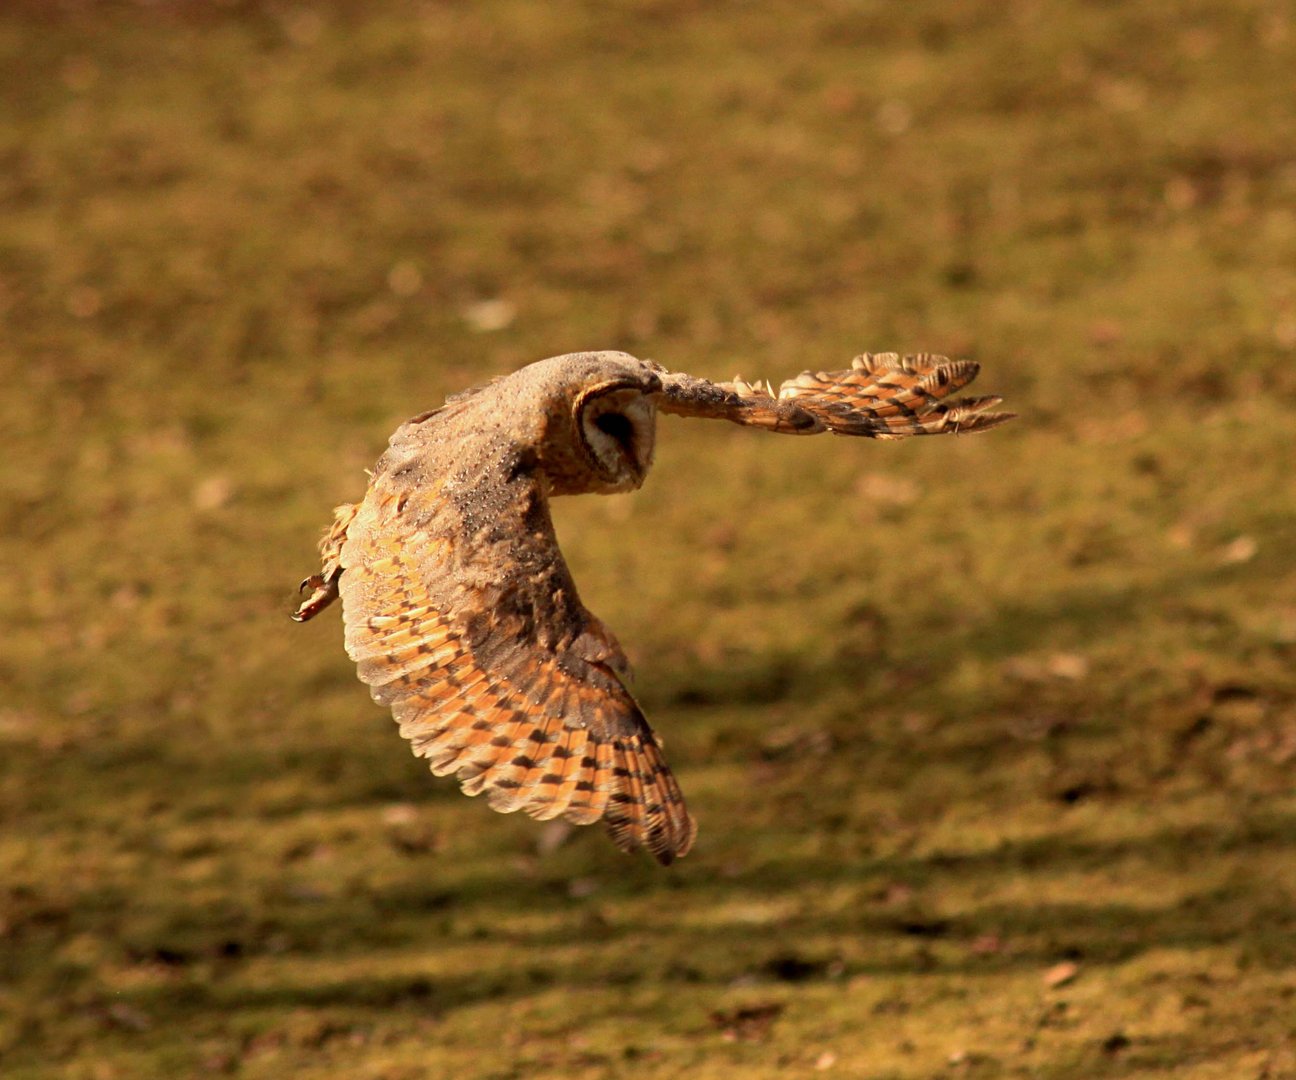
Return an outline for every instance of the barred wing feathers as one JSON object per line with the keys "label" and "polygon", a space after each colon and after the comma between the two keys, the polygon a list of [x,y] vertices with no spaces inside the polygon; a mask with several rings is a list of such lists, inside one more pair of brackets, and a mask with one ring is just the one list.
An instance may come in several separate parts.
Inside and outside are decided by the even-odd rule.
{"label": "barred wing feathers", "polygon": [[899,355],[894,353],[863,354],[853,360],[850,370],[806,372],[782,383],[776,396],[771,387],[737,379],[727,383],[712,383],[685,375],[665,374],[661,411],[686,416],[723,419],[788,434],[815,434],[823,432],[883,439],[898,439],[916,435],[968,433],[988,430],[1012,419],[1014,414],[989,411],[1002,400],[996,396],[969,397],[947,402],[943,400],[975,379],[980,366],[972,361],[953,361],[931,354]]}
{"label": "barred wing feathers", "polygon": [[665,864],[688,852],[697,829],[657,739],[621,679],[627,668],[618,646],[598,620],[580,605],[551,527],[517,531],[510,557],[526,573],[482,575],[477,586],[447,585],[452,564],[460,571],[478,555],[489,562],[489,542],[468,536],[436,536],[402,527],[401,499],[381,497],[379,477],[366,507],[349,530],[340,582],[348,651],[376,702],[390,706],[401,733],[436,775],[455,775],[466,795],[486,794],[491,807],[502,812],[522,811],[538,819],[562,818],[581,825],[601,820],[624,851],[643,847]]}

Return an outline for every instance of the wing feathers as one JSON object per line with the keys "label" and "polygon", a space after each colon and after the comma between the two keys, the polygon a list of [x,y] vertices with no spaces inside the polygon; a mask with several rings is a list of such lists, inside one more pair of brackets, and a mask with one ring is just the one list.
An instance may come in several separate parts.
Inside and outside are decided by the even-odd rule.
{"label": "wing feathers", "polygon": [[588,737],[584,731],[563,726],[550,748],[548,755],[543,762],[544,770],[535,782],[537,797],[523,808],[532,817],[541,820],[549,820],[568,811],[577,773],[576,761],[582,756]]}
{"label": "wing feathers", "polygon": [[[603,819],[622,849],[647,848],[659,861],[669,862],[687,851],[696,830],[681,797],[666,799],[659,794],[663,775],[677,794],[678,789],[661,757],[643,759],[652,736],[638,709],[610,668],[587,661],[588,639],[583,637],[573,653],[550,653],[495,637],[494,669],[488,670],[478,659],[463,630],[420,597],[410,595],[417,585],[399,576],[362,582],[354,567],[343,578],[344,607],[348,617],[348,647],[374,699],[391,707],[401,733],[436,776],[455,775],[466,795],[486,794],[489,805],[499,812],[523,811],[539,820],[560,817],[581,825]],[[387,610],[405,610],[403,615],[351,616],[351,593]],[[384,572],[400,568],[399,556],[381,561]]]}
{"label": "wing feathers", "polygon": [[610,750],[610,744],[602,743],[589,739],[577,764],[577,773],[568,809],[564,815],[568,821],[579,824],[593,823],[602,817],[607,805],[607,790],[601,785],[599,757],[601,750]]}
{"label": "wing feathers", "polygon": [[931,354],[899,355],[894,352],[856,356],[850,369],[838,371],[806,371],[782,383],[775,397],[768,386],[737,379],[730,383],[713,384],[688,376],[667,373],[663,378],[662,412],[706,418],[718,418],[783,433],[808,434],[830,431],[834,434],[890,439],[919,435],[962,433],[987,430],[1011,419],[1013,414],[984,412],[999,399],[972,398],[948,402],[941,400],[970,383],[980,370],[974,361],[953,361]]}
{"label": "wing feathers", "polygon": [[[538,442],[549,438],[548,417],[528,414],[514,441],[482,438],[483,417],[496,417],[495,396],[479,388],[403,425],[392,438],[361,505],[339,507],[321,546],[322,572],[303,583],[314,590],[294,615],[304,622],[340,595],[343,602],[347,649],[376,701],[390,706],[401,733],[436,775],[455,775],[466,794],[484,794],[495,809],[586,824],[602,819],[621,848],[646,848],[664,864],[689,851],[697,829],[655,736],[624,684],[625,658],[611,633],[581,605],[549,520],[548,499],[553,470],[570,448],[559,445],[541,470]],[[857,356],[846,371],[805,371],[774,389],[767,383],[713,383],[615,353],[616,365],[641,365],[641,392],[654,397],[660,412],[719,419],[787,434],[833,433],[882,439],[988,430],[1010,419],[996,396],[952,397],[976,378],[979,365],[928,354],[877,353]]]}
{"label": "wing feathers", "polygon": [[629,756],[626,745],[621,739],[612,744],[612,762],[609,772],[613,786],[609,793],[610,804],[606,819],[608,829],[614,841],[623,848],[633,844],[633,837],[645,835],[644,823],[643,790],[637,763]]}

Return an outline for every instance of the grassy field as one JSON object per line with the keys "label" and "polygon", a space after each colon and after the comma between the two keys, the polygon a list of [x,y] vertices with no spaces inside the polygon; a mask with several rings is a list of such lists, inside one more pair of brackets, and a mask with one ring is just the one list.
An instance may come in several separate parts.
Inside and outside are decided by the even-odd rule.
{"label": "grassy field", "polygon": [[[270,1078],[950,1078],[1296,1078],[1296,427],[1296,14],[1286,0],[936,0],[799,3],[85,2],[15,0],[0,8],[0,839],[0,1073],[5,1079]],[[666,418],[655,472],[638,495],[559,503],[559,529],[586,602],[619,632],[702,829],[694,853],[669,870],[618,854],[596,828],[567,833],[495,813],[427,774],[353,675],[334,611],[302,628],[286,618],[333,504],[356,497],[395,424],[473,382],[570,349],[617,347],[710,377],[778,378],[885,348],[972,356],[1022,419],[983,438],[884,443],[786,439]]]}

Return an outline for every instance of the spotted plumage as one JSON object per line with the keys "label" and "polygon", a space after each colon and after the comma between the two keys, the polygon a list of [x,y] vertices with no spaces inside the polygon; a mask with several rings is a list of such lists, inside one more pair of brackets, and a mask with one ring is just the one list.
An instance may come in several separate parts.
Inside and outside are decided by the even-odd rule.
{"label": "spotted plumage", "polygon": [[322,570],[302,584],[312,592],[293,617],[305,622],[341,596],[347,650],[376,702],[390,707],[402,735],[437,775],[454,775],[467,795],[485,794],[493,809],[586,824],[601,820],[622,849],[644,848],[664,864],[689,851],[697,829],[656,737],[627,688],[628,662],[611,632],[583,606],[557,544],[548,506],[553,495],[625,492],[641,485],[652,462],[656,412],[718,419],[790,434],[834,433],[883,439],[987,430],[1011,417],[991,410],[998,397],[943,400],[976,377],[977,364],[927,355],[865,354],[848,371],[803,373],[774,390],[740,380],[718,384],[673,372],[621,352],[556,356],[449,399],[442,408],[413,418],[394,433],[361,503],[339,507],[321,544]]}

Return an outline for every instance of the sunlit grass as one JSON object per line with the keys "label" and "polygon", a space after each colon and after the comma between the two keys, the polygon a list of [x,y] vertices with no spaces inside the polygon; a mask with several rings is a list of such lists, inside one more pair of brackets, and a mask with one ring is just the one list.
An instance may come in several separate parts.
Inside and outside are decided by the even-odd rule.
{"label": "sunlit grass", "polygon": [[[1296,27],[1280,5],[959,3],[771,5],[48,4],[25,0],[0,14],[0,565],[0,820],[0,1074],[9,1077],[702,1077],[829,1074],[897,1080],[937,1077],[1276,1077],[1296,1072],[1292,761],[1296,760],[1296,494],[1290,475],[1296,309],[1293,282]],[[595,829],[565,835],[497,814],[428,776],[354,678],[332,614],[300,628],[285,617],[333,504],[358,497],[390,430],[450,392],[548,354],[613,346],[712,377],[774,378],[888,347],[972,356],[1022,419],[984,438],[885,444],[783,439],[666,418],[655,472],[637,495],[559,504],[557,523],[585,601],[618,631],[701,827],[697,849],[670,871],[620,856]]]}

